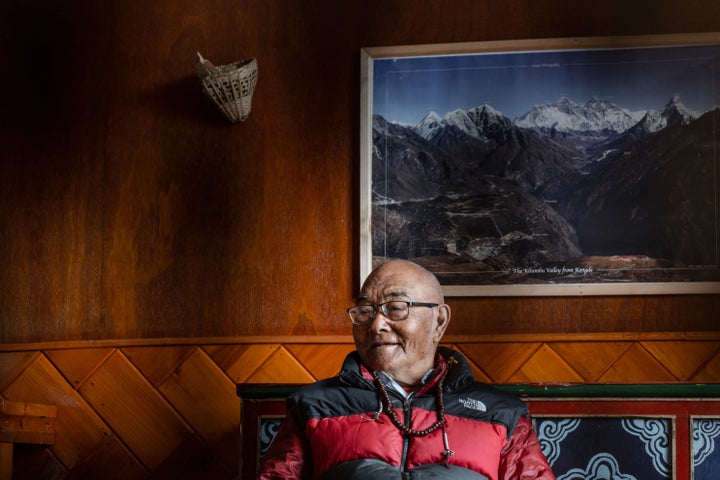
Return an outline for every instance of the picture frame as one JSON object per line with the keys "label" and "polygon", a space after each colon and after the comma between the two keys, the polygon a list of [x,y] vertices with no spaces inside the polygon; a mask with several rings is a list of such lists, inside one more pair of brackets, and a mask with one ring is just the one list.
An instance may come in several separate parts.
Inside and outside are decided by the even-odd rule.
{"label": "picture frame", "polygon": [[714,125],[720,122],[720,32],[645,36],[558,38],[361,48],[360,163],[360,282],[378,264],[389,258],[404,258],[422,264],[438,277],[447,296],[720,294],[720,160]]}

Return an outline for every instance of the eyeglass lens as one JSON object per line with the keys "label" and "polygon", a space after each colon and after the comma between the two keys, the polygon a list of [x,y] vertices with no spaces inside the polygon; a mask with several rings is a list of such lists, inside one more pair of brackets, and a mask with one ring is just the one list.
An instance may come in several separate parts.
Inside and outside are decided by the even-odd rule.
{"label": "eyeglass lens", "polygon": [[409,307],[407,302],[401,301],[393,301],[375,306],[371,305],[361,305],[350,309],[349,312],[352,319],[355,323],[361,324],[371,322],[374,317],[375,309],[376,309],[389,319],[393,321],[397,321],[404,320],[409,315]]}

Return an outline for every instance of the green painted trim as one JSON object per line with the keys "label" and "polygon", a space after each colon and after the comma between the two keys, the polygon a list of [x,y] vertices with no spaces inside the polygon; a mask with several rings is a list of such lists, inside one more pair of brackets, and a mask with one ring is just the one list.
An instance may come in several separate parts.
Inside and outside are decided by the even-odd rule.
{"label": "green painted trim", "polygon": [[[720,383],[706,384],[696,384],[679,383],[675,384],[530,384],[500,384],[492,385],[497,389],[523,397],[542,398],[637,398],[720,398]],[[243,399],[252,400],[258,400],[274,398],[285,398],[298,389],[303,384],[237,384],[237,395]]]}
{"label": "green painted trim", "polygon": [[236,390],[237,395],[243,399],[250,400],[261,400],[275,398],[285,398],[294,392],[304,384],[238,384]]}
{"label": "green painted trim", "polygon": [[511,384],[493,385],[498,389],[524,397],[552,397],[569,398],[573,397],[592,398],[612,397],[617,398],[711,398],[720,397],[720,384],[693,384],[680,383],[676,384],[581,384],[559,385],[531,384]]}

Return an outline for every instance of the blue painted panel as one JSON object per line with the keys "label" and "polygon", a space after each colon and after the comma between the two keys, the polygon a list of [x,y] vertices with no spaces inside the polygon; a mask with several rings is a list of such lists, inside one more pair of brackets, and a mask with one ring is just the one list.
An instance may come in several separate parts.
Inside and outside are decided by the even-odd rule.
{"label": "blue painted panel", "polygon": [[278,431],[283,420],[282,418],[261,418],[260,421],[260,456],[264,455]]}
{"label": "blue painted panel", "polygon": [[694,480],[717,480],[720,470],[720,418],[694,418],[692,424],[692,442],[693,456]]}
{"label": "blue painted panel", "polygon": [[565,417],[562,418],[545,418],[536,420],[536,428],[543,449],[558,480],[667,480],[671,478],[670,449],[671,420],[648,418]]}

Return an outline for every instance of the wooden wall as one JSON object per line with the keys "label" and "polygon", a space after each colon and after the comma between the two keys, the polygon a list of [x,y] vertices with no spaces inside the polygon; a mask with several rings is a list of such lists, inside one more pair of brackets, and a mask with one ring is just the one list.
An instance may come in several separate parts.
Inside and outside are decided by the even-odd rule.
{"label": "wooden wall", "polygon": [[[3,150],[0,172],[0,343],[96,339],[246,335],[347,335],[348,327],[343,311],[358,287],[359,48],[367,46],[571,36],[675,33],[720,30],[720,5],[716,2],[592,2],[581,7],[570,1],[324,1],[276,0],[199,2],[186,0],[146,2],[80,0],[72,2],[11,0],[0,7],[3,114],[1,118]],[[714,330],[720,301],[717,296],[683,297],[454,299],[457,313],[450,333]],[[259,62],[259,81],[250,118],[243,124],[229,125],[201,94],[194,72],[197,50],[219,65],[254,55]]]}
{"label": "wooden wall", "polygon": [[[58,413],[60,448],[23,451],[20,466],[52,465],[40,478],[111,478],[118,461],[127,466],[127,479],[176,475],[189,452],[202,452],[192,478],[223,478],[207,472],[236,475],[233,457],[216,444],[232,432],[238,415],[204,429],[196,419],[210,408],[192,392],[217,392],[219,411],[226,412],[236,380],[282,378],[283,371],[304,379],[312,353],[338,359],[349,346],[349,327],[344,312],[358,288],[359,48],[369,46],[554,37],[651,34],[720,31],[720,4],[714,0],[631,2],[617,0],[579,3],[567,0],[372,0],[341,2],[334,0],[160,0],[148,3],[119,0],[7,0],[0,7],[0,91],[4,92],[0,118],[0,394],[10,400],[65,403]],[[478,375],[490,381],[720,381],[720,295],[510,298],[450,298],[454,313],[447,339],[477,360]],[[202,94],[194,74],[197,50],[218,65],[252,56],[259,61],[259,80],[250,117],[243,124],[229,125]],[[128,401],[152,405],[170,424],[174,443],[159,450],[158,441],[166,433],[146,411],[136,430],[125,430],[127,418],[101,409],[105,398],[113,398],[114,389],[131,392]],[[481,365],[500,350],[520,363]],[[590,365],[582,359],[583,345],[604,352]],[[90,427],[92,443],[76,432]],[[304,368],[287,370],[286,361]],[[83,426],[62,419],[89,421]]]}

